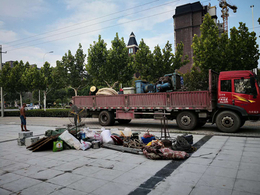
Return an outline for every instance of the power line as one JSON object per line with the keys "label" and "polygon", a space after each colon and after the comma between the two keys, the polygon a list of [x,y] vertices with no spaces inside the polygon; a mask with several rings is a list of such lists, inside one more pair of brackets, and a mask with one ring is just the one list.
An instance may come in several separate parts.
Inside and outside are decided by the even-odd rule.
{"label": "power line", "polygon": [[52,40],[51,41],[47,41],[32,45],[18,48],[12,49],[7,51],[12,51],[21,49],[34,46],[37,45],[43,44],[59,40],[61,40],[77,36],[90,33],[101,30],[117,26],[127,23],[135,22],[136,21],[141,20],[152,17],[160,15],[174,11],[175,10],[171,10],[169,11],[163,12],[140,18],[133,20],[132,20],[125,22],[120,23],[113,25],[98,29],[82,33],[81,33],[74,35],[61,38]]}
{"label": "power line", "polygon": [[[43,39],[56,36],[59,35],[70,32],[81,29],[92,26],[107,22],[114,20],[119,19],[123,17],[146,11],[160,7],[177,2],[178,1],[180,0],[174,0],[176,1],[169,2],[156,6],[149,8],[133,13],[127,14],[123,16],[121,16],[114,18],[106,20],[89,25],[81,27],[66,31],[59,33],[58,33],[51,35],[36,39],[35,39],[28,41],[13,45],[7,46],[6,48],[8,49],[10,47],[16,46],[32,42]],[[78,25],[79,24],[83,24],[81,23],[76,24]],[[55,31],[50,31],[53,32]],[[86,22],[82,22],[84,23]],[[46,34],[48,34],[47,32]]]}
{"label": "power line", "polygon": [[59,28],[55,30],[50,31],[35,35],[31,36],[21,39],[13,41],[6,43],[7,44],[13,43],[14,42],[18,42],[24,40],[29,39],[33,37],[42,36],[40,35],[48,34],[52,32],[58,31],[64,29],[69,28],[73,26],[79,25],[85,23],[86,23],[100,19],[106,17],[117,14],[123,12],[140,7],[150,4],[154,3],[155,2],[160,0],[156,0],[146,3],[133,7],[123,10],[116,12],[106,15],[99,17],[89,20],[78,23],[71,25],[60,28]]}

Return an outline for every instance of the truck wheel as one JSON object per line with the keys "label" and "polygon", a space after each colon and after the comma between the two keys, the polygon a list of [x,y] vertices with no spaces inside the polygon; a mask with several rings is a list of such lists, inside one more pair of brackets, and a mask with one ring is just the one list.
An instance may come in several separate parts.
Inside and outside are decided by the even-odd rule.
{"label": "truck wheel", "polygon": [[204,126],[207,122],[207,120],[203,119],[199,119],[196,127],[199,128]]}
{"label": "truck wheel", "polygon": [[197,116],[193,113],[188,111],[184,111],[180,113],[179,113],[176,120],[177,122],[178,127],[184,130],[193,130],[196,126],[198,122]]}
{"label": "truck wheel", "polygon": [[131,122],[131,119],[119,119],[117,120],[119,124],[127,124]]}
{"label": "truck wheel", "polygon": [[219,113],[216,118],[216,124],[219,130],[223,132],[231,133],[235,132],[240,128],[241,122],[239,116],[235,113],[231,111],[224,111],[220,113]]}
{"label": "truck wheel", "polygon": [[101,113],[100,111],[99,117],[99,121],[100,125],[105,126],[113,125],[115,121],[114,118],[113,113],[111,112],[106,111],[102,111]]}

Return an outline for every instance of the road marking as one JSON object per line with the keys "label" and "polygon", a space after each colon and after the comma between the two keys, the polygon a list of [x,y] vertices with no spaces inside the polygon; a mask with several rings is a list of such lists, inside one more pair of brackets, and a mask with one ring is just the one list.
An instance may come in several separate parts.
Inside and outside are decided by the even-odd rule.
{"label": "road marking", "polygon": [[[187,157],[187,159],[179,161],[174,161],[174,160],[169,163],[164,167],[160,170],[153,176],[143,183],[137,188],[133,191],[128,194],[130,195],[137,195],[135,194],[146,195],[148,194],[155,188],[156,184],[157,184],[169,176],[183,163],[188,159]],[[207,135],[205,136],[193,145],[197,150],[209,140],[214,136],[211,135]],[[189,155],[192,156],[192,154]]]}

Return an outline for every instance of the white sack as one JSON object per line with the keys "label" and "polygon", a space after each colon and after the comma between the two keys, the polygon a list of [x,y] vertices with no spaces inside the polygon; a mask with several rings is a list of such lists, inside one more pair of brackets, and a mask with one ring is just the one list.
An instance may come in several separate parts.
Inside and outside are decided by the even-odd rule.
{"label": "white sack", "polygon": [[123,132],[125,136],[129,137],[132,136],[132,132],[130,128],[125,128]]}
{"label": "white sack", "polygon": [[114,143],[112,137],[111,139],[111,134],[110,130],[103,130],[101,133],[101,137],[103,141],[103,143],[109,143],[113,144]]}
{"label": "white sack", "polygon": [[102,139],[100,134],[94,130],[90,130],[88,126],[87,128],[83,128],[83,130],[85,133],[85,137],[93,139],[97,139],[95,140],[100,141],[100,143],[102,143]]}
{"label": "white sack", "polygon": [[81,148],[83,151],[91,147],[92,144],[90,142],[86,142],[82,140],[81,141]]}

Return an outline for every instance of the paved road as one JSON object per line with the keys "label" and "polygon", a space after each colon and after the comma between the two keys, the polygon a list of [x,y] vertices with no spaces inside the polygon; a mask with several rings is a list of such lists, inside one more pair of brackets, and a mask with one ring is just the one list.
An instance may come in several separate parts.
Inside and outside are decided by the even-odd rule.
{"label": "paved road", "polygon": [[[196,134],[203,134],[220,135],[243,136],[251,136],[260,137],[260,121],[255,122],[247,121],[245,124],[238,132],[229,134],[221,132],[217,129],[215,124],[213,125],[209,123],[202,127],[198,129],[191,131],[184,131],[178,128],[175,121],[168,121],[168,129],[172,132],[178,133],[181,132],[186,132]],[[116,122],[114,126],[109,126],[105,128],[114,128],[123,129],[126,127],[136,130],[144,131],[148,130],[153,131],[161,131],[161,124],[159,120],[149,119],[143,119],[141,120],[137,119],[133,119],[129,124],[125,125],[121,125]],[[57,117],[52,118],[46,117],[27,117],[28,127],[33,126],[39,126],[44,125],[42,126],[59,127],[63,127],[70,123],[70,120],[67,118],[55,118]],[[0,116],[0,124],[19,125],[20,121],[19,117],[7,117],[1,118]],[[84,120],[84,121],[88,127],[100,129],[101,127],[98,122],[98,119],[94,118],[88,118]]]}

